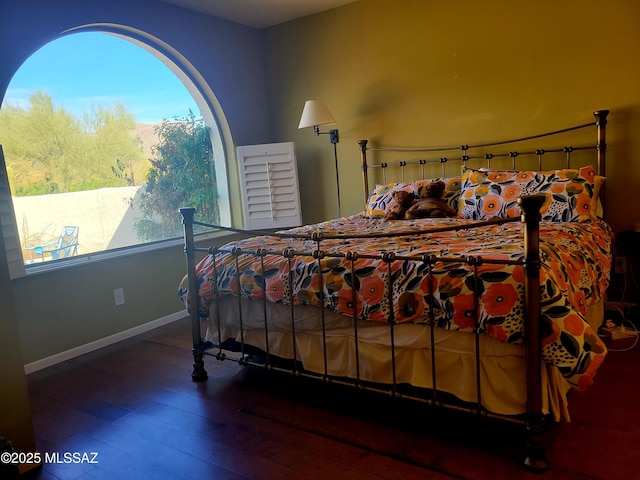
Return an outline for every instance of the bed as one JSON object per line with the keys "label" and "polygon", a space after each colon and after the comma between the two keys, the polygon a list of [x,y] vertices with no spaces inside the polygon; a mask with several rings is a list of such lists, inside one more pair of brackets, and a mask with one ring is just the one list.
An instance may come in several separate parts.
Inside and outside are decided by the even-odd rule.
{"label": "bed", "polygon": [[[187,272],[177,292],[190,312],[193,338],[194,380],[206,380],[205,356],[281,371],[387,394],[396,397],[522,423],[527,433],[525,468],[540,472],[549,468],[542,437],[545,419],[569,420],[568,391],[589,388],[608,350],[598,336],[611,263],[612,231],[604,220],[606,121],[608,111],[597,111],[593,122],[548,133],[494,143],[431,148],[380,148],[360,140],[365,210],[352,216],[276,232],[248,232],[197,222],[193,208],[182,208]],[[393,204],[393,191],[402,190],[418,195],[435,179],[447,185],[441,198],[456,210],[456,217],[388,221],[383,217]],[[248,237],[216,248],[196,247],[194,226],[230,230]],[[565,139],[585,141],[583,147],[558,143]],[[197,252],[207,253],[197,261]]]}

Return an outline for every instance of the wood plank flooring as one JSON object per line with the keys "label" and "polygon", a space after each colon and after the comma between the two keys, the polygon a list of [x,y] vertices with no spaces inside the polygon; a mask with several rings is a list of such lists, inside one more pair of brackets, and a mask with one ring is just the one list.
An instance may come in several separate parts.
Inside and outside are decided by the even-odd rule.
{"label": "wood plank flooring", "polygon": [[545,434],[551,467],[547,474],[535,475],[520,467],[523,450],[522,427],[441,410],[432,410],[421,405],[317,383],[207,358],[208,382],[196,383],[191,381],[190,326],[185,319],[28,376],[37,445],[42,454],[97,453],[97,463],[47,463],[25,477],[43,480],[110,479],[356,479],[470,479],[637,479],[640,451],[640,346],[625,352],[610,352],[596,379],[596,385],[586,392],[573,392],[569,400],[573,422],[550,425]]}

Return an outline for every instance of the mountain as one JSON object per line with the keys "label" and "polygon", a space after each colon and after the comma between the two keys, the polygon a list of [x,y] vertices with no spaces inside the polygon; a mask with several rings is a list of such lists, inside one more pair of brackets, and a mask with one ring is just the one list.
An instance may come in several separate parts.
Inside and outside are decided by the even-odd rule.
{"label": "mountain", "polygon": [[132,136],[139,138],[142,143],[144,155],[148,159],[152,157],[152,152],[151,147],[156,145],[159,143],[159,139],[155,133],[155,129],[158,124],[148,124],[140,123],[136,124],[136,128],[131,132]]}

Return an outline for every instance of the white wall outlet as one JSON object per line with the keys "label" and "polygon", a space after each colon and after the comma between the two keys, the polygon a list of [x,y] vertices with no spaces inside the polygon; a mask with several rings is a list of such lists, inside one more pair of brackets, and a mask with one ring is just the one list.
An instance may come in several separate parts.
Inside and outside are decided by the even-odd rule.
{"label": "white wall outlet", "polygon": [[125,303],[125,299],[124,292],[123,288],[118,288],[113,291],[115,305],[121,305]]}

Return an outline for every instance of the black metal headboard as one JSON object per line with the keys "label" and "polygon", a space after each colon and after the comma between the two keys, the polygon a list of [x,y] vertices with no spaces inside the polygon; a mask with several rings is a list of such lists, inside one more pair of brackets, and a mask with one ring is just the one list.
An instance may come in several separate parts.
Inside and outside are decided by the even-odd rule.
{"label": "black metal headboard", "polygon": [[[493,161],[507,159],[511,169],[517,170],[523,159],[534,157],[537,161],[537,170],[543,170],[543,158],[551,154],[563,154],[566,158],[566,168],[570,168],[572,156],[577,151],[596,151],[595,164],[598,175],[605,176],[606,126],[609,110],[600,110],[593,112],[596,121],[550,132],[504,141],[472,145],[465,144],[449,147],[373,147],[368,145],[368,140],[359,140],[362,166],[364,197],[366,203],[370,195],[369,170],[380,169],[383,177],[381,183],[387,183],[387,170],[392,167],[400,170],[400,181],[405,181],[406,170],[419,168],[421,179],[425,179],[425,168],[440,164],[442,177],[447,177],[447,167],[453,164],[459,166],[458,173],[469,166],[469,162],[481,163],[486,162],[483,166],[491,169]],[[552,143],[548,140],[556,138],[563,134],[596,126],[597,140],[596,145],[569,146],[545,148],[538,147],[537,144]],[[425,157],[371,164],[367,152],[394,152],[398,154],[425,155]],[[515,147],[522,146],[524,150],[504,150],[496,147]],[[604,184],[599,197],[604,207]]]}

